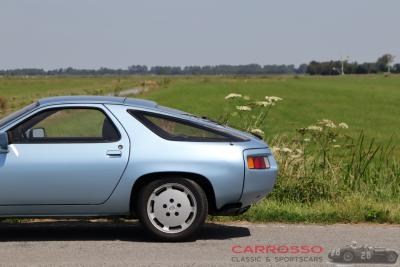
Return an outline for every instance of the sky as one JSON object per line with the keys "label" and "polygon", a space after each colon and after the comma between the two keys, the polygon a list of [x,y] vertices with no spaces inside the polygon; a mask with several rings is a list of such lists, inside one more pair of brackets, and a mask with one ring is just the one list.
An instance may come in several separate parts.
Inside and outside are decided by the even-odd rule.
{"label": "sky", "polygon": [[82,68],[126,68],[133,64],[186,66],[192,65],[241,64],[257,63],[262,65],[267,64],[296,64],[307,63],[312,60],[328,60],[349,57],[350,61],[373,61],[386,52],[397,56],[395,61],[400,62],[400,32],[399,28],[400,0],[246,0],[108,0],[0,0],[0,69],[23,68],[28,67],[48,69],[69,67]]}

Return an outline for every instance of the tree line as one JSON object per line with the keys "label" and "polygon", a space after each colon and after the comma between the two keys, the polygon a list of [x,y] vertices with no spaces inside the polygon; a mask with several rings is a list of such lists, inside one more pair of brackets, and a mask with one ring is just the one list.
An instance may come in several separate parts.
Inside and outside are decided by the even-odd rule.
{"label": "tree line", "polygon": [[350,62],[346,60],[340,60],[323,62],[311,61],[307,66],[306,73],[312,75],[328,75],[351,74],[370,74],[387,72],[388,73],[400,73],[400,63],[392,65],[394,60],[394,56],[390,54],[385,54],[380,57],[374,62],[356,63],[358,62]]}
{"label": "tree line", "polygon": [[187,66],[183,67],[177,66],[157,66],[149,67],[145,65],[132,65],[125,69],[100,68],[98,69],[78,69],[70,67],[51,70],[46,70],[38,68],[24,68],[18,69],[0,70],[0,76],[16,76],[21,75],[26,76],[49,76],[72,75],[270,75],[293,74],[328,75],[351,74],[364,74],[386,72],[400,73],[400,64],[393,64],[394,56],[386,53],[375,62],[369,63],[348,62],[347,60],[340,60],[324,62],[312,61],[308,64],[303,64],[297,66],[291,64],[287,65],[261,65],[257,64],[235,65],[219,65],[197,66]]}
{"label": "tree line", "polygon": [[78,69],[70,67],[51,70],[47,70],[36,68],[29,68],[5,70],[0,70],[0,75],[26,75],[35,76],[46,75],[50,76],[55,75],[136,75],[188,75],[239,75],[262,74],[297,74],[304,73],[306,66],[296,68],[295,65],[266,65],[262,66],[258,64],[248,64],[246,65],[231,65],[197,66],[187,66],[183,67],[177,66],[158,66],[148,67],[145,65],[134,65],[130,66],[126,69],[113,69],[109,68],[89,69]]}

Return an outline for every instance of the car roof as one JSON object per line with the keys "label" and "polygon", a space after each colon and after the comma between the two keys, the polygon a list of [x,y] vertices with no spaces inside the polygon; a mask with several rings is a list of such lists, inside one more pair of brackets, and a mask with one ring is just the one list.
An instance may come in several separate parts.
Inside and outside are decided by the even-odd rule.
{"label": "car roof", "polygon": [[41,106],[54,104],[75,103],[82,103],[80,104],[89,103],[112,104],[116,104],[134,106],[138,107],[151,108],[157,108],[157,103],[153,101],[139,99],[123,97],[105,96],[61,96],[59,97],[52,97],[40,99],[38,102]]}

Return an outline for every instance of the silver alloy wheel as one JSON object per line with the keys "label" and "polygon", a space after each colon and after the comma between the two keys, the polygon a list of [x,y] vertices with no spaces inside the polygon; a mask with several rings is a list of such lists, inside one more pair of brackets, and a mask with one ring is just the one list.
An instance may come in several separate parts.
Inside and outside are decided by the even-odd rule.
{"label": "silver alloy wheel", "polygon": [[153,225],[159,230],[163,232],[172,234],[181,232],[188,228],[193,222],[197,214],[197,204],[193,193],[186,187],[178,183],[167,183],[155,189],[150,196],[147,203],[147,215]]}

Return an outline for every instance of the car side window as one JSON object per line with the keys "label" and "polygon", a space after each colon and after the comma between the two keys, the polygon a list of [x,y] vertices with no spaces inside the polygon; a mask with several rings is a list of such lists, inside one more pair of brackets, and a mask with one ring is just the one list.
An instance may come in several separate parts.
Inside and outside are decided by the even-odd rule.
{"label": "car side window", "polygon": [[165,115],[148,112],[130,110],[128,112],[136,118],[152,131],[167,140],[182,141],[205,141],[218,142],[241,141],[245,141],[239,137],[234,136],[228,133],[197,124],[181,119]]}
{"label": "car side window", "polygon": [[202,129],[198,128],[182,123],[164,118],[156,117],[149,115],[143,115],[143,117],[154,125],[167,134],[171,136],[186,138],[193,138],[216,139],[220,138],[225,139],[225,137],[215,133]]}
{"label": "car side window", "polygon": [[93,108],[77,108],[63,108],[49,109],[38,113],[29,118],[13,128],[9,132],[13,143],[52,143],[97,142],[111,142],[120,140],[120,135],[115,126],[103,111]]}

